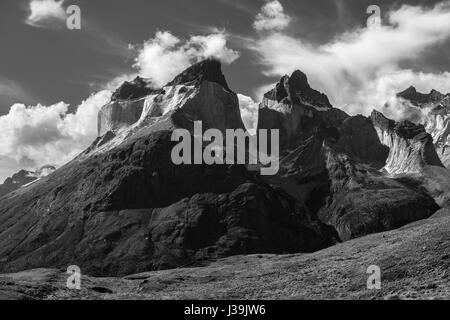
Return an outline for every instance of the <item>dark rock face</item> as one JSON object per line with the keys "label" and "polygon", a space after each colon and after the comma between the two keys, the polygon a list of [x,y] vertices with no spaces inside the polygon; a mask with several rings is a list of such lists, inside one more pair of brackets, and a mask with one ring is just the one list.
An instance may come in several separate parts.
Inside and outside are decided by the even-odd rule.
{"label": "dark rock face", "polygon": [[413,187],[386,177],[369,167],[357,163],[346,154],[339,151],[339,147],[330,147],[326,165],[330,181],[330,196],[327,200],[327,204],[320,209],[318,214],[322,221],[329,223],[336,229],[342,240],[349,240],[363,235],[397,228],[414,221],[427,218],[439,208],[432,198],[424,193],[420,188]]}
{"label": "dark rock face", "polygon": [[228,91],[233,92],[228,86],[227,82],[222,72],[221,67],[221,63],[214,59],[208,59],[193,65],[187,69],[179,75],[173,80],[166,85],[168,86],[172,86],[184,84],[198,86],[201,82],[205,81],[212,82],[216,83],[220,85]]}
{"label": "dark rock face", "polygon": [[155,91],[151,86],[152,85],[141,77],[136,77],[132,82],[125,81],[112,95],[111,101],[132,100],[141,98]]}
{"label": "dark rock face", "polygon": [[325,108],[332,108],[327,96],[311,88],[305,74],[299,70],[295,70],[291,76],[283,76],[274,89],[265,94],[265,97],[278,102],[282,102],[285,98],[292,104],[297,104],[306,103]]}
{"label": "dark rock face", "polygon": [[[270,182],[283,188],[306,205],[309,210],[316,212],[322,221],[333,226],[336,230],[341,240],[347,240],[371,233],[394,229],[413,221],[426,218],[435,212],[438,207],[432,198],[419,188],[387,177],[375,169],[380,167],[386,159],[388,150],[375,138],[373,127],[365,126],[367,132],[355,126],[354,130],[359,129],[358,133],[349,131],[348,125],[355,122],[371,123],[370,119],[359,117],[349,118],[336,133],[337,129],[315,135],[306,141],[298,148],[288,153],[280,162],[280,169],[278,177],[270,178]],[[359,145],[369,146],[369,142],[373,144],[370,149],[357,149]],[[379,151],[382,152],[372,159],[371,155]],[[358,139],[353,138],[358,134]]]}
{"label": "dark rock face", "polygon": [[170,131],[160,131],[137,139],[99,156],[90,158],[82,163],[72,163],[57,171],[50,179],[46,178],[25,194],[8,199],[0,204],[0,239],[1,269],[10,271],[45,266],[60,267],[75,263],[88,272],[94,274],[126,274],[145,270],[174,267],[194,263],[198,260],[207,259],[240,253],[313,251],[332,244],[336,241],[332,231],[316,219],[291,197],[266,185],[241,166],[174,166],[170,159],[170,152],[174,142],[170,141]]}
{"label": "dark rock face", "polygon": [[435,90],[431,90],[429,94],[424,94],[417,91],[415,87],[412,86],[407,89],[397,94],[397,96],[405,99],[409,101],[416,106],[423,107],[427,104],[432,103],[440,103],[448,97],[450,97],[450,93],[448,94],[443,94]]}
{"label": "dark rock face", "polygon": [[389,152],[389,147],[382,145],[372,122],[371,119],[359,115],[346,119],[339,128],[339,132],[341,132],[340,143],[345,153],[352,155],[356,162],[367,164],[376,169],[380,169],[385,165]]}

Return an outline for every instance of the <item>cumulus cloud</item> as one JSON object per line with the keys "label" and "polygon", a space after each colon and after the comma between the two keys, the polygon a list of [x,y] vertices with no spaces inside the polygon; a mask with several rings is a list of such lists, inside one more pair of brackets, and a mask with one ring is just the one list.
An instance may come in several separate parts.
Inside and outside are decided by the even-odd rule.
{"label": "cumulus cloud", "polygon": [[253,24],[253,28],[258,31],[269,30],[277,30],[279,31],[285,29],[289,25],[291,18],[284,13],[284,9],[282,5],[278,0],[274,0],[266,3],[261,9],[261,12],[257,15]]}
{"label": "cumulus cloud", "polygon": [[445,82],[447,74],[424,74],[402,69],[401,64],[423,58],[426,52],[432,47],[450,39],[450,6],[447,2],[438,4],[430,8],[404,5],[387,13],[385,24],[378,28],[361,28],[346,32],[326,44],[315,45],[281,32],[275,32],[262,36],[249,45],[259,55],[261,63],[266,67],[265,74],[269,76],[280,76],[291,73],[295,69],[300,69],[307,74],[312,86],[326,93],[337,107],[342,107],[352,114],[357,113],[367,114],[374,108],[378,107],[391,98],[394,90],[402,90],[412,85],[423,83],[422,79],[432,79],[435,86]]}
{"label": "cumulus cloud", "polygon": [[62,21],[66,19],[67,15],[63,7],[64,0],[57,1],[55,0],[31,0],[29,3],[29,14],[25,22],[32,26],[39,27],[43,27],[49,25],[53,21],[58,20]]}
{"label": "cumulus cloud", "polygon": [[238,98],[240,107],[241,117],[246,128],[250,133],[255,134],[257,126],[258,108],[258,103],[253,100],[252,98],[242,94],[238,94]]}
{"label": "cumulus cloud", "polygon": [[60,102],[50,106],[44,106],[40,104],[33,106],[26,106],[22,104],[14,104],[10,109],[9,113],[0,117],[0,164],[7,166],[14,172],[23,168],[32,169],[48,164],[61,165],[70,160],[87,147],[97,136],[97,115],[100,108],[110,100],[111,92],[105,90],[91,96],[80,104],[75,113],[68,113],[68,104]]}
{"label": "cumulus cloud", "polygon": [[134,66],[139,72],[143,76],[152,80],[156,86],[162,86],[174,78],[177,74],[181,72],[192,64],[206,58],[213,57],[227,64],[231,63],[239,57],[239,53],[227,47],[227,36],[223,31],[218,31],[209,35],[192,36],[187,40],[183,40],[175,36],[168,31],[157,31],[154,38],[150,39],[137,49],[138,53]]}

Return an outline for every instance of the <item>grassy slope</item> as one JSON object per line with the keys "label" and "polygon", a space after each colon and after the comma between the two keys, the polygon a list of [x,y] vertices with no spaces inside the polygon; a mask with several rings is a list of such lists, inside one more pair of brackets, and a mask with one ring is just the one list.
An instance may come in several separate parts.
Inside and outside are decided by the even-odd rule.
{"label": "grassy slope", "polygon": [[[389,299],[450,298],[450,211],[443,210],[430,219],[419,221],[397,230],[367,236],[340,244],[311,254],[236,256],[214,262],[204,267],[177,269],[145,273],[121,278],[104,278],[82,277],[82,291],[72,291],[65,288],[67,275],[59,270],[39,269],[0,276],[0,298],[69,299],[257,299]],[[366,269],[373,264],[380,265],[382,272],[382,290],[367,290],[366,285],[367,278]],[[102,288],[110,289],[112,293],[102,293]]]}

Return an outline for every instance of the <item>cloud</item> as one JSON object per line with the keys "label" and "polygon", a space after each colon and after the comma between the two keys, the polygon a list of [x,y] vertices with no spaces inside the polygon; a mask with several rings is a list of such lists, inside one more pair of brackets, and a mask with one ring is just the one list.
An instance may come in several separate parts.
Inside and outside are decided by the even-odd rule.
{"label": "cloud", "polygon": [[0,77],[0,114],[3,113],[2,107],[9,105],[16,102],[27,102],[32,100],[32,97],[17,83],[13,81]]}
{"label": "cloud", "polygon": [[420,92],[428,93],[433,89],[447,94],[450,90],[450,72],[444,72],[435,74],[431,73],[415,72],[409,69],[401,70],[380,76],[366,86],[358,93],[357,100],[367,102],[364,104],[356,104],[352,106],[354,113],[366,113],[366,106],[372,106],[382,112],[388,117],[397,120],[408,119],[415,122],[420,122],[430,110],[420,109],[413,106],[406,101],[396,97],[396,93],[404,90],[412,85]]}
{"label": "cloud", "polygon": [[28,107],[23,104],[14,104],[10,109],[9,113],[0,117],[0,163],[5,164],[14,172],[24,168],[33,169],[48,164],[61,165],[70,160],[92,143],[97,136],[97,115],[100,108],[110,100],[111,92],[105,90],[92,95],[78,106],[76,113],[68,113],[68,104],[60,102],[50,106],[37,105]]}
{"label": "cloud", "polygon": [[65,20],[67,16],[65,11],[62,7],[64,0],[57,1],[55,0],[31,0],[29,4],[29,14],[25,22],[32,26],[39,27],[43,27],[47,26],[56,20],[63,21]]}
{"label": "cloud", "polygon": [[282,32],[274,32],[262,36],[248,45],[259,57],[261,64],[265,66],[265,74],[269,76],[280,76],[291,73],[295,69],[300,69],[307,74],[312,86],[326,93],[334,104],[353,114],[358,113],[368,114],[372,109],[381,105],[391,97],[392,91],[386,89],[387,84],[405,85],[401,90],[416,83],[422,83],[422,78],[432,78],[438,84],[447,77],[441,74],[429,75],[404,70],[401,66],[405,63],[422,59],[431,48],[450,39],[450,6],[448,1],[429,8],[405,5],[386,13],[386,24],[378,28],[359,28],[341,34],[328,43],[316,45]]}
{"label": "cloud", "polygon": [[137,69],[142,76],[152,79],[156,86],[161,86],[172,80],[175,76],[194,63],[209,57],[213,57],[218,59],[227,64],[231,63],[239,57],[239,53],[227,47],[227,35],[222,31],[217,31],[209,35],[203,36],[192,36],[187,40],[183,40],[175,36],[168,31],[158,31],[152,39],[145,41],[143,45],[137,48],[138,54],[133,67]]}
{"label": "cloud", "polygon": [[253,134],[256,133],[259,104],[250,97],[246,96],[242,94],[238,94],[238,98],[240,107],[241,117],[247,130]]}
{"label": "cloud", "polygon": [[275,30],[279,31],[285,29],[289,24],[291,20],[289,16],[284,13],[284,9],[282,5],[278,0],[274,0],[266,3],[261,9],[261,12],[257,15],[253,24],[253,28],[258,31],[269,30]]}

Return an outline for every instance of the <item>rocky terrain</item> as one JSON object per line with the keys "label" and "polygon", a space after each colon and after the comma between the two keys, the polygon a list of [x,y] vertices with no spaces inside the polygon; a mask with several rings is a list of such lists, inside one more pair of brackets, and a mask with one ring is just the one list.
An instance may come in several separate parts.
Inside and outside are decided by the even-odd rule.
{"label": "rocky terrain", "polygon": [[[83,275],[81,281],[81,290],[67,290],[66,283],[69,275],[64,270],[52,269],[36,269],[0,276],[0,299],[387,299],[391,300],[404,299],[450,299],[450,211],[442,210],[429,219],[419,221],[395,230],[362,237],[314,253],[286,255],[240,255],[207,263],[198,267],[191,267],[142,273],[121,278],[99,278]],[[381,290],[369,290],[366,285],[368,277],[367,268],[372,265],[378,265],[381,270]]]}
{"label": "rocky terrain", "polygon": [[[0,295],[11,298],[391,298],[448,297],[448,279],[450,184],[450,172],[446,167],[447,133],[445,115],[448,95],[433,92],[425,96],[411,88],[399,94],[399,99],[425,117],[424,123],[415,123],[410,120],[392,121],[376,110],[369,116],[351,116],[332,105],[325,94],[310,87],[306,74],[298,70],[283,77],[262,99],[258,114],[258,129],[278,129],[280,133],[279,172],[272,176],[261,176],[244,165],[172,164],[171,152],[176,143],[171,138],[174,129],[185,129],[193,135],[194,121],[202,121],[204,130],[214,128],[224,133],[226,129],[246,130],[241,118],[237,94],[230,89],[218,61],[209,59],[191,66],[161,88],[155,88],[150,81],[139,77],[117,89],[110,102],[101,108],[98,117],[98,138],[80,155],[50,175],[8,192],[0,201],[0,273],[7,273],[0,277]],[[70,292],[64,288],[66,274],[60,272],[74,263],[82,268],[86,285],[81,292]],[[383,290],[369,293],[365,288],[366,268],[375,263],[384,270],[385,280]]]}

